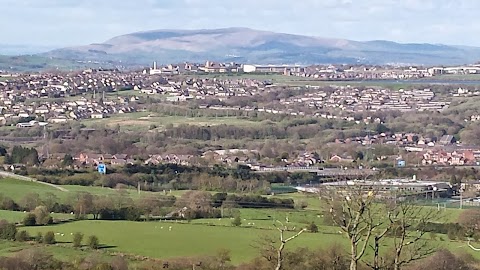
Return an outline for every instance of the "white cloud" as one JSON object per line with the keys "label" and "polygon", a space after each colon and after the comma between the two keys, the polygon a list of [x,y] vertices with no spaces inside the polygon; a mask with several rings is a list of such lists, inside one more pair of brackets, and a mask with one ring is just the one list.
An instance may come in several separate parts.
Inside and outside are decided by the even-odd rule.
{"label": "white cloud", "polygon": [[0,24],[5,26],[0,34],[2,43],[52,45],[62,46],[101,42],[114,36],[135,31],[170,28],[214,28],[240,26],[282,32],[362,40],[371,40],[386,39],[402,42],[424,42],[475,45],[480,46],[480,42],[474,35],[480,28],[476,13],[480,8],[480,1],[474,0],[305,0],[298,1],[284,0],[207,0],[138,0],[132,1],[102,0],[0,0],[3,14],[0,18]]}

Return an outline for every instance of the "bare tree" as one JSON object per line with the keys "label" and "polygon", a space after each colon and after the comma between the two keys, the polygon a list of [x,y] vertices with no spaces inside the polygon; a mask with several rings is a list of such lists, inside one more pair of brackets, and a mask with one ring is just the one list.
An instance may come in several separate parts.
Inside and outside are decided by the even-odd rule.
{"label": "bare tree", "polygon": [[374,270],[378,270],[382,269],[382,265],[385,263],[380,261],[381,257],[380,256],[380,243],[382,239],[386,236],[388,231],[389,231],[390,227],[387,225],[385,228],[380,231],[380,233],[374,235],[374,242],[373,246],[369,246],[374,250],[374,256],[373,263],[368,263],[367,261],[367,266],[371,267]]}
{"label": "bare tree", "polygon": [[436,209],[417,206],[407,200],[399,203],[395,202],[388,217],[390,222],[390,234],[393,239],[394,250],[393,267],[394,270],[399,270],[404,265],[409,263],[426,257],[432,254],[436,251],[436,247],[431,245],[423,239],[426,233],[427,233],[426,228],[427,223],[440,219],[440,216]]}
{"label": "bare tree", "polygon": [[398,270],[404,265],[423,258],[435,252],[436,248],[424,240],[427,223],[441,218],[434,208],[416,206],[413,202],[404,200],[400,202],[397,195],[390,202],[389,198],[392,194],[382,191],[374,181],[346,182],[333,189],[326,189],[320,192],[321,198],[329,208],[330,215],[334,224],[338,226],[350,241],[350,270],[356,270],[359,262],[365,254],[366,249],[369,245],[374,251],[373,262],[366,264],[374,270],[380,269],[386,265],[385,260],[381,261],[380,252],[381,240],[388,237],[393,239],[393,252],[390,264],[394,270]]}
{"label": "bare tree", "polygon": [[359,262],[364,255],[373,231],[382,224],[375,216],[373,209],[376,192],[370,187],[360,187],[346,182],[341,191],[337,189],[331,190],[324,190],[320,191],[320,197],[326,204],[329,208],[328,212],[330,213],[333,223],[338,226],[347,237],[350,243],[350,270],[356,270]]}
{"label": "bare tree", "polygon": [[480,209],[471,208],[473,209],[469,209],[462,211],[457,221],[465,230],[466,236],[469,237],[473,237],[480,227]]}
{"label": "bare tree", "polygon": [[76,218],[78,218],[83,219],[87,217],[88,216],[86,215],[91,213],[93,208],[93,202],[94,196],[91,194],[87,192],[78,192],[76,193],[71,195],[69,199],[70,200],[70,204],[74,207],[74,210]]}
{"label": "bare tree", "polygon": [[260,254],[260,256],[268,262],[272,267],[275,266],[274,262],[276,255],[276,247],[277,241],[270,235],[261,235],[253,245],[252,243],[251,247],[252,247],[259,250]]}
{"label": "bare tree", "polygon": [[443,249],[438,251],[433,255],[425,259],[420,261],[408,269],[415,270],[424,270],[422,269],[437,270],[451,269],[460,270],[467,270],[478,269],[473,265],[469,265],[468,260],[456,256],[451,252],[447,250]]}
{"label": "bare tree", "polygon": [[[280,225],[281,226],[276,226],[276,228],[280,233],[280,245],[276,251],[277,255],[277,263],[275,269],[276,270],[283,270],[282,266],[284,258],[283,255],[283,251],[285,247],[286,243],[296,238],[306,231],[305,227],[295,234],[287,238],[284,237],[285,232],[289,231],[288,227],[281,222],[277,220],[277,221]],[[291,229],[294,230],[295,228]]]}

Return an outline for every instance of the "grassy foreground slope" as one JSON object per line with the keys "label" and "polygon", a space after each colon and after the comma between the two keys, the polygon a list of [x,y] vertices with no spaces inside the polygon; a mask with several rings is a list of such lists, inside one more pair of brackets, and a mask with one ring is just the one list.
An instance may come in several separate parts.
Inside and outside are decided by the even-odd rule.
{"label": "grassy foreground slope", "polygon": [[[231,250],[232,262],[236,264],[248,261],[259,255],[258,247],[260,244],[259,240],[265,237],[279,238],[278,231],[271,229],[261,229],[249,227],[238,227],[168,222],[139,222],[117,221],[78,221],[59,225],[44,227],[33,227],[27,228],[32,235],[41,232],[53,231],[64,235],[64,237],[57,235],[57,241],[64,242],[72,241],[72,233],[81,232],[88,236],[93,234],[99,237],[101,244],[108,246],[106,250],[164,259],[183,257],[191,257],[216,254],[221,249]],[[347,239],[337,232],[334,227],[325,228],[325,226],[320,226],[320,231],[331,231],[327,233],[305,233],[287,245],[287,249],[292,249],[300,247],[317,248],[325,248],[337,243],[347,248]],[[437,240],[428,240],[431,244],[441,248],[446,248],[454,252],[469,252],[476,258],[480,258],[480,254],[471,251],[463,241],[449,241],[447,237],[440,234]],[[367,250],[367,257],[371,255],[371,250]],[[384,247],[390,246],[389,239]]]}
{"label": "grassy foreground slope", "polygon": [[49,192],[53,193],[57,195],[58,194],[65,193],[55,188],[39,183],[20,180],[8,178],[0,178],[0,193],[13,199],[14,200],[18,200],[22,198],[26,194],[33,192],[37,193],[41,196]]}
{"label": "grassy foreground slope", "polygon": [[[0,178],[0,193],[11,198],[16,201],[20,201],[27,193],[36,193],[43,197],[48,193],[52,193],[60,199],[65,199],[77,192],[88,192],[94,195],[105,196],[113,195],[118,193],[118,191],[114,189],[90,186],[66,185],[60,186],[68,191],[62,191],[53,187],[36,182],[32,182],[8,178]],[[123,190],[133,198],[137,198],[146,194],[151,193],[142,191],[139,195],[136,189],[128,189]]]}
{"label": "grassy foreground slope", "polygon": [[[63,237],[57,235],[57,241],[72,241],[71,233],[79,231],[88,236],[94,234],[99,237],[101,244],[112,246],[111,250],[157,258],[169,258],[190,256],[213,255],[220,249],[227,249],[231,251],[233,263],[245,262],[258,256],[258,250],[251,245],[258,245],[258,240],[265,236],[277,237],[277,233],[273,230],[258,229],[254,228],[200,225],[181,223],[151,222],[105,221],[79,221],[75,222],[47,227],[32,227],[27,230],[33,235],[40,231],[44,233],[51,230],[57,233],[64,233]],[[299,247],[325,247],[336,241],[346,241],[339,236],[306,233],[290,244],[290,248]]]}

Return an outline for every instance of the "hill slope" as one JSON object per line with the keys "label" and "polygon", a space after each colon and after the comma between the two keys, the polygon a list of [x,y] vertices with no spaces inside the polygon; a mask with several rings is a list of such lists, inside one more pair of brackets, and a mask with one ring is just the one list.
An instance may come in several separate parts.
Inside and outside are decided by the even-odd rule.
{"label": "hill slope", "polygon": [[38,71],[53,70],[70,70],[101,67],[108,68],[119,66],[121,63],[94,60],[90,61],[85,61],[80,58],[67,58],[53,57],[45,55],[33,54],[35,55],[22,55],[18,56],[4,55],[0,55],[0,70],[6,73],[13,72]]}
{"label": "hill slope", "polygon": [[121,61],[129,63],[144,64],[156,60],[163,63],[212,60],[221,61],[233,61],[249,63],[299,63],[304,64],[327,63],[360,63],[383,64],[392,63],[415,64],[456,64],[471,63],[480,59],[480,48],[426,44],[403,44],[386,41],[374,41],[362,42],[340,39],[332,39],[262,31],[245,28],[226,28],[224,29],[198,30],[160,30],[134,33],[115,37],[103,43],[54,50],[45,55],[57,58],[108,61]]}

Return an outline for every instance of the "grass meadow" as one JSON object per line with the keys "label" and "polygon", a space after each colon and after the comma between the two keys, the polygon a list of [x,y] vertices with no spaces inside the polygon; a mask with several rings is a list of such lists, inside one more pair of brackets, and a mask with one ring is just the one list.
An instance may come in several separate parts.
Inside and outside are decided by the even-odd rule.
{"label": "grass meadow", "polygon": [[136,113],[117,114],[108,118],[98,119],[89,119],[82,122],[87,126],[104,125],[110,127],[120,126],[120,129],[127,130],[151,130],[154,125],[156,129],[162,129],[169,125],[177,126],[185,124],[201,126],[229,124],[228,125],[244,126],[259,125],[261,122],[244,119],[240,119],[236,117],[187,117],[179,115],[177,116],[159,116],[153,113],[143,112],[134,112]]}
{"label": "grass meadow", "polygon": [[[72,232],[82,232],[87,237],[93,234],[99,238],[102,245],[110,246],[109,250],[158,258],[189,257],[215,254],[218,250],[227,249],[231,251],[232,263],[241,263],[252,259],[258,255],[258,250],[254,247],[260,244],[259,239],[266,237],[278,237],[277,231],[242,226],[238,227],[189,223],[159,222],[99,221],[79,221],[47,227],[31,227],[26,229],[33,235],[39,232],[53,231],[64,235],[57,235],[57,241],[66,242],[72,242]],[[292,241],[288,248],[303,247],[325,247],[335,242],[345,242],[342,237],[335,235],[304,233],[296,241]]]}
{"label": "grass meadow", "polygon": [[[7,220],[8,222],[21,223],[26,215],[26,213],[17,211],[14,211],[0,210],[0,220]],[[65,220],[74,219],[74,215],[61,213],[54,213],[50,215],[55,219],[61,220]]]}
{"label": "grass meadow", "polygon": [[[0,194],[10,197],[15,201],[20,201],[27,193],[36,193],[40,195],[40,197],[45,197],[48,193],[52,193],[60,199],[66,199],[78,192],[88,192],[94,195],[105,196],[111,196],[118,194],[118,190],[110,188],[106,188],[90,186],[66,185],[62,185],[61,187],[66,189],[66,192],[37,182],[32,182],[8,178],[0,178]],[[123,189],[122,192],[124,192],[134,199],[136,199],[151,193],[152,192],[140,191],[140,195],[136,189]],[[181,194],[186,191],[179,191],[171,194]]]}
{"label": "grass meadow", "polygon": [[[62,243],[68,243],[72,241],[72,232],[82,232],[86,238],[90,235],[96,235],[100,240],[101,245],[105,246],[105,251],[117,252],[163,259],[183,257],[189,257],[213,255],[221,249],[231,250],[232,263],[237,264],[248,261],[259,255],[259,247],[263,238],[277,239],[280,235],[274,228],[270,229],[245,225],[234,227],[228,224],[222,224],[223,219],[216,224],[212,219],[211,224],[202,224],[198,223],[154,221],[150,222],[108,221],[90,221],[79,221],[57,225],[42,227],[29,227],[25,229],[32,235],[41,232],[54,231],[56,235],[56,240]],[[319,226],[320,233],[312,233],[306,232],[287,245],[287,250],[301,247],[316,248],[325,248],[337,243],[347,248],[348,241],[335,227],[325,226]],[[431,244],[440,248],[447,248],[455,252],[468,252],[480,259],[480,254],[472,252],[467,246],[465,242],[457,241],[449,241],[445,235],[438,235],[435,240],[428,240]],[[387,238],[384,248],[389,248],[391,240]],[[260,221],[248,218],[248,222],[262,223]],[[371,250],[367,250],[367,256],[372,255]],[[287,237],[294,232],[286,232]]]}
{"label": "grass meadow", "polygon": [[8,178],[0,178],[0,193],[11,198],[16,201],[21,199],[27,194],[33,192],[37,193],[41,196],[44,196],[48,193],[52,193],[56,195],[62,195],[67,192],[63,192],[53,187],[49,186],[39,183],[20,180]]}
{"label": "grass meadow", "polygon": [[99,252],[93,253],[89,250],[83,250],[79,249],[69,248],[64,245],[60,244],[54,245],[46,245],[27,243],[0,240],[0,256],[14,256],[18,253],[22,251],[32,251],[34,250],[43,251],[54,256],[58,260],[68,262],[72,262],[79,261],[87,257],[93,257],[97,260],[102,261],[109,261],[113,258],[107,254]]}
{"label": "grass meadow", "polygon": [[[313,222],[319,227],[319,233],[305,233],[287,245],[287,249],[292,249],[300,247],[319,248],[324,248],[336,243],[347,247],[348,243],[337,227],[325,225],[321,209],[321,203],[317,196],[295,193],[275,195],[281,198],[292,198],[297,201],[307,202],[308,206],[305,210],[257,209],[240,209],[241,224],[238,228],[231,225],[232,218],[208,219],[201,219],[189,221],[154,221],[146,222],[89,220],[75,221],[47,226],[22,227],[18,230],[27,230],[32,236],[40,232],[54,231],[59,245],[43,247],[60,259],[86,256],[89,252],[73,249],[71,244],[73,232],[81,232],[85,235],[84,239],[91,235],[95,235],[99,238],[105,252],[119,252],[156,258],[165,259],[177,257],[187,257],[209,255],[215,254],[218,250],[227,249],[231,251],[232,262],[236,264],[248,261],[259,255],[258,247],[261,239],[268,237],[278,239],[279,234],[275,227],[280,220],[291,229],[297,231]],[[30,192],[37,192],[42,196],[50,192],[61,198],[68,198],[69,194],[81,191],[86,191],[94,194],[107,196],[116,192],[115,190],[98,187],[62,186],[70,191],[66,192],[38,183],[11,179],[0,179],[0,193],[18,200]],[[463,251],[470,252],[464,241],[449,241],[447,235],[438,235],[433,239],[427,238],[434,245],[450,249],[455,252]],[[19,243],[0,241],[0,255],[11,255],[20,250],[33,247]],[[25,217],[25,212],[0,211],[0,219],[5,219],[11,222],[19,222]],[[454,222],[462,210],[448,208],[439,210],[440,215],[447,221]],[[55,219],[71,219],[71,214],[52,214]],[[132,198],[143,196],[148,193],[137,193],[133,190],[128,190]],[[172,191],[171,195],[180,196],[187,191]],[[480,258],[480,253],[471,252],[474,256]],[[388,239],[384,247],[390,245]],[[287,235],[294,233],[289,231]]]}

